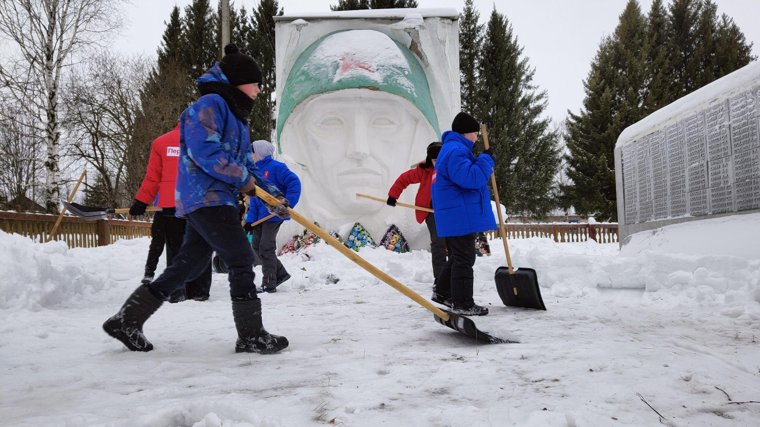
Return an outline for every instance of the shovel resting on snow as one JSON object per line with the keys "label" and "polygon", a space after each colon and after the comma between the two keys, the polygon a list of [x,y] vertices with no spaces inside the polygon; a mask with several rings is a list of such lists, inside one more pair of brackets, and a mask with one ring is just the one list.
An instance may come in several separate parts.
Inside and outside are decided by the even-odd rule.
{"label": "shovel resting on snow", "polygon": [[[375,276],[433,313],[436,321],[467,336],[472,338],[478,343],[515,343],[516,341],[498,338],[477,329],[475,324],[470,318],[440,309],[424,298],[409,288],[359,256],[356,252],[348,248],[325,231],[294,210],[288,208],[291,218],[324,240],[345,256]],[[280,201],[256,185],[256,195],[269,205],[279,205]]]}
{"label": "shovel resting on snow", "polygon": [[[506,233],[503,221],[495,175],[491,174],[491,179],[499,221],[498,228],[504,247],[508,267],[498,267],[495,273],[495,280],[498,294],[505,305],[510,306],[546,310],[540,291],[535,270],[528,268],[520,268],[514,271],[506,237]],[[489,148],[488,132],[484,124],[480,126],[485,148]]]}

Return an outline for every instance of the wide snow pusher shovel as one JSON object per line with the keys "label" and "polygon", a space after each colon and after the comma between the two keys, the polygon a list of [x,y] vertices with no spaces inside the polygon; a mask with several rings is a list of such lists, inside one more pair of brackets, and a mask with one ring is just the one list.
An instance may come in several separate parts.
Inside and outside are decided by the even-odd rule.
{"label": "wide snow pusher shovel", "polygon": [[[94,221],[108,219],[108,217],[114,214],[128,214],[130,209],[128,208],[109,208],[83,205],[73,202],[63,201],[63,204],[69,212],[76,216],[89,221]],[[153,207],[147,207],[145,211],[150,212],[161,210],[161,208]]]}
{"label": "wide snow pusher shovel", "polygon": [[[514,271],[506,237],[506,232],[503,220],[495,175],[495,172],[491,177],[491,182],[497,207],[499,233],[502,239],[508,266],[496,268],[495,277],[496,288],[502,302],[507,306],[519,307],[546,310],[541,295],[536,273],[534,269],[528,268],[520,268]],[[480,126],[485,148],[489,148],[488,130],[484,124]]]}
{"label": "wide snow pusher shovel", "polygon": [[[294,210],[288,208],[291,218],[324,240],[342,254],[381,280],[433,313],[436,321],[469,337],[474,339],[476,343],[515,343],[516,341],[498,338],[479,330],[471,319],[448,311],[442,310],[409,288],[359,256],[356,252],[348,248],[324,230],[317,226]],[[256,195],[269,205],[277,205],[281,202],[256,185]]]}

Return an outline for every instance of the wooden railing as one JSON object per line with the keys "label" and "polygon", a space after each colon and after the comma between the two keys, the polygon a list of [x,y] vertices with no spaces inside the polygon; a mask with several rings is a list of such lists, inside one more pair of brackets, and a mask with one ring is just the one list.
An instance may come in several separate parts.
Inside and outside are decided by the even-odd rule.
{"label": "wooden railing", "polygon": [[[114,219],[94,221],[88,221],[68,215],[64,216],[54,240],[65,241],[70,248],[77,247],[93,247],[107,245],[121,239],[130,239],[141,237],[150,236],[151,223],[144,221],[131,221]],[[50,233],[57,218],[56,215],[43,214],[21,213],[6,211],[0,211],[0,229],[8,233],[14,233],[29,237],[37,242],[45,242],[49,239]]]}
{"label": "wooden railing", "polygon": [[[594,240],[600,243],[611,243],[618,242],[618,223],[579,224],[557,223],[510,223],[505,225],[508,239],[520,239],[536,237],[551,238],[557,242],[580,242],[590,240]],[[499,238],[498,230],[493,230],[486,233],[489,239],[494,239]]]}

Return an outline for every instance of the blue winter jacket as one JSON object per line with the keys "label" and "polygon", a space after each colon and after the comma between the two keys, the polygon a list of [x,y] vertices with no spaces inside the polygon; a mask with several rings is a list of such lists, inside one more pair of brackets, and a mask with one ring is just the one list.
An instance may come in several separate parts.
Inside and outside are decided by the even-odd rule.
{"label": "blue winter jacket", "polygon": [[[295,207],[300,198],[301,190],[301,182],[297,175],[293,172],[283,163],[273,159],[272,156],[268,156],[255,163],[261,175],[281,191],[288,202],[291,208]],[[268,207],[260,198],[251,198],[249,208],[245,220],[246,223],[252,223],[269,215]],[[276,216],[266,221],[279,222],[284,220]]]}
{"label": "blue winter jacket", "polygon": [[[176,215],[182,217],[200,208],[214,206],[237,206],[237,196],[241,187],[253,176],[257,184],[275,197],[280,196],[280,192],[260,176],[253,161],[248,124],[236,117],[220,95],[214,93],[203,95],[183,112],[180,118],[180,155],[175,193],[176,207]],[[230,84],[217,63],[198,79],[198,83],[215,82]]]}
{"label": "blue winter jacket", "polygon": [[437,158],[432,184],[432,199],[438,236],[443,237],[463,236],[473,233],[497,229],[491,205],[488,183],[493,170],[494,162],[491,156],[483,153],[476,158],[472,153],[473,143],[460,134],[452,131],[445,131],[442,136],[442,148]]}

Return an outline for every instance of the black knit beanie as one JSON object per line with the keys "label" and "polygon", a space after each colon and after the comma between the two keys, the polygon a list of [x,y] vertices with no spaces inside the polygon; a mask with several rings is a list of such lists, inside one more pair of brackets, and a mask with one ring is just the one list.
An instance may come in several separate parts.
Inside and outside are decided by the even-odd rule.
{"label": "black knit beanie", "polygon": [[262,78],[262,74],[257,64],[253,58],[240,52],[238,48],[235,44],[228,44],[224,50],[225,54],[220,63],[221,69],[232,85],[235,86],[251,83],[261,83]]}
{"label": "black knit beanie", "polygon": [[455,117],[452,123],[452,131],[462,134],[477,132],[480,130],[480,125],[478,121],[473,117],[466,113],[460,111]]}
{"label": "black knit beanie", "polygon": [[427,150],[427,154],[426,161],[429,162],[437,158],[442,146],[441,142],[436,141],[428,145]]}

